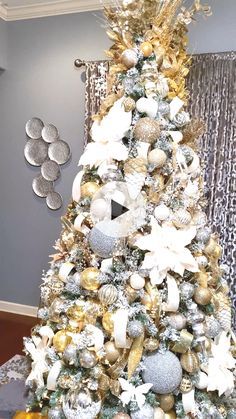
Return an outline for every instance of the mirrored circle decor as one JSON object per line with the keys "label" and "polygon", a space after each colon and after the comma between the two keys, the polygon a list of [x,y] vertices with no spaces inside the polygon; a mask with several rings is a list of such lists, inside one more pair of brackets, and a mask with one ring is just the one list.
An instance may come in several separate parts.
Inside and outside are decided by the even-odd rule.
{"label": "mirrored circle decor", "polygon": [[57,140],[59,136],[59,133],[57,128],[52,124],[47,124],[43,127],[42,132],[42,137],[47,143],[51,143]]}
{"label": "mirrored circle decor", "polygon": [[53,210],[57,210],[61,208],[62,204],[63,203],[62,198],[60,194],[54,191],[53,191],[49,193],[46,198],[46,203],[49,209]]}
{"label": "mirrored circle decor", "polygon": [[37,139],[29,139],[26,144],[24,150],[24,155],[29,164],[33,166],[41,166],[46,159],[47,159],[48,153],[48,146],[46,142],[41,139],[35,140]]}
{"label": "mirrored circle decor", "polygon": [[33,190],[37,196],[44,198],[47,197],[48,193],[53,191],[53,182],[46,180],[41,174],[33,179],[32,186]]}
{"label": "mirrored circle decor", "polygon": [[41,173],[44,178],[49,181],[53,181],[57,180],[60,176],[61,172],[60,171],[60,166],[55,161],[51,160],[48,160],[44,162],[41,167]]}
{"label": "mirrored circle decor", "polygon": [[48,155],[50,159],[55,161],[59,164],[61,165],[66,163],[69,159],[71,154],[69,145],[64,141],[60,140],[54,142],[49,145],[48,154]]}
{"label": "mirrored circle decor", "polygon": [[31,139],[40,139],[42,135],[42,130],[44,126],[44,124],[42,120],[38,118],[35,117],[29,120],[28,120],[25,127],[26,133]]}

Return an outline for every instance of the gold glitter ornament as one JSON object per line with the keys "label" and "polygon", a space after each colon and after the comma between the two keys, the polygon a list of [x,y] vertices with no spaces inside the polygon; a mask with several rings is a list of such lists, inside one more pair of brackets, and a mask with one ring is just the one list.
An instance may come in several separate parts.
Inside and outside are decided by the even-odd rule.
{"label": "gold glitter ornament", "polygon": [[193,384],[191,380],[188,376],[184,376],[182,379],[180,386],[180,391],[183,393],[187,393],[192,390],[193,386]]}
{"label": "gold glitter ornament", "polygon": [[81,306],[74,305],[68,309],[66,313],[69,318],[69,319],[78,321],[80,322],[84,320],[85,316],[84,308],[81,304]]}
{"label": "gold glitter ornament", "polygon": [[136,52],[132,49],[127,49],[122,53],[121,58],[121,63],[128,69],[135,67],[138,62],[138,58]]}
{"label": "gold glitter ornament", "polygon": [[106,312],[103,316],[102,321],[103,329],[104,327],[105,331],[111,334],[113,333],[114,327],[113,313],[109,312]]}
{"label": "gold glitter ornament", "polygon": [[80,280],[80,284],[82,288],[87,289],[85,290],[93,291],[97,290],[100,286],[100,282],[98,281],[98,277],[100,273],[99,269],[98,269],[94,267],[89,267],[91,268],[86,268],[85,270],[81,272]]}
{"label": "gold glitter ornament", "polygon": [[134,110],[136,106],[136,104],[135,100],[130,97],[128,97],[124,99],[123,104],[125,111],[126,112],[130,112]]}
{"label": "gold glitter ornament", "polygon": [[125,175],[137,173],[142,174],[146,176],[147,170],[146,160],[140,157],[136,157],[125,162],[124,167],[124,171]]}
{"label": "gold glitter ornament", "polygon": [[196,275],[197,283],[198,283],[200,287],[207,288],[208,284],[209,274],[205,271],[201,271]]}
{"label": "gold glitter ornament", "polygon": [[55,298],[51,305],[50,304],[49,311],[49,315],[50,321],[57,323],[59,323],[60,319],[60,315],[63,311],[63,305],[64,301],[63,300],[59,298]]}
{"label": "gold glitter ornament", "polygon": [[104,344],[104,349],[106,354],[105,357],[111,364],[114,364],[120,356],[121,354],[121,349],[120,349],[116,347],[114,342],[113,341],[109,341]]}
{"label": "gold glitter ornament", "polygon": [[157,339],[153,338],[148,338],[144,340],[144,349],[147,351],[152,352],[158,349],[160,344],[160,343]]}
{"label": "gold glitter ornament", "polygon": [[142,335],[134,339],[129,353],[128,362],[128,378],[130,381],[130,379],[134,373],[140,362],[142,357],[143,351],[144,334],[142,334]]}
{"label": "gold glitter ornament", "polygon": [[166,153],[163,150],[156,148],[149,152],[148,156],[148,160],[149,164],[151,164],[158,168],[162,167],[166,163],[167,157]]}
{"label": "gold glitter ornament", "polygon": [[161,409],[165,412],[166,412],[170,411],[173,407],[175,403],[175,400],[173,395],[171,394],[163,394],[158,396],[158,400],[160,404]]}
{"label": "gold glitter ornament", "polygon": [[71,336],[69,336],[67,331],[65,330],[60,330],[54,335],[53,340],[53,345],[56,351],[59,352],[64,352],[65,348],[69,345],[72,339]]}
{"label": "gold glitter ornament", "polygon": [[117,290],[115,286],[111,284],[106,284],[101,287],[98,292],[98,297],[101,303],[105,305],[110,305],[114,303],[117,300],[118,294]]}
{"label": "gold glitter ornament", "polygon": [[154,142],[159,138],[160,132],[160,126],[158,122],[148,117],[144,117],[139,120],[136,124],[134,128],[134,136],[136,140],[152,144]]}
{"label": "gold glitter ornament", "polygon": [[140,50],[144,56],[145,57],[149,57],[153,52],[153,47],[151,43],[147,41],[142,43],[141,42],[140,49]]}
{"label": "gold glitter ornament", "polygon": [[204,288],[200,286],[195,289],[193,297],[195,302],[200,305],[206,305],[210,303],[212,298],[212,294],[210,290],[208,288]]}
{"label": "gold glitter ornament", "polygon": [[81,186],[81,198],[92,198],[95,194],[100,188],[100,187],[97,183],[93,182],[87,182]]}
{"label": "gold glitter ornament", "polygon": [[181,355],[180,360],[182,367],[184,370],[192,374],[193,373],[198,371],[199,369],[199,361],[198,357],[196,353],[192,351],[188,351],[187,353]]}

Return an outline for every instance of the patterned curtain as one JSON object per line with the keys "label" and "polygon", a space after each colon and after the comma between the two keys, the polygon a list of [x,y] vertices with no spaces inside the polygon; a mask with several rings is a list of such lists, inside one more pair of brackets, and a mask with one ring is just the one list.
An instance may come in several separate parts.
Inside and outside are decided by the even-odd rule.
{"label": "patterned curtain", "polygon": [[[189,111],[191,115],[202,119],[206,125],[206,132],[201,141],[201,154],[207,189],[209,223],[219,235],[223,249],[222,261],[228,268],[228,277],[233,303],[236,309],[236,236],[233,231],[236,223],[236,149],[235,132],[236,122],[235,118],[236,78],[236,53],[230,52],[228,53],[204,54],[194,55],[191,69],[188,80],[188,86],[190,93]],[[85,145],[90,139],[89,133],[92,123],[91,116],[97,112],[101,99],[106,96],[105,77],[109,67],[109,61],[86,62],[86,98],[85,121]]]}

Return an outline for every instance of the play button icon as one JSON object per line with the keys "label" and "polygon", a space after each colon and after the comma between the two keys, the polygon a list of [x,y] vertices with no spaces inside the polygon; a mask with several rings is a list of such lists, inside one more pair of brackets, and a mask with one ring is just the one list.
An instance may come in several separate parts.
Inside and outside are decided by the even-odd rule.
{"label": "play button icon", "polygon": [[112,199],[111,202],[111,219],[113,220],[129,211],[130,210],[123,205],[121,205],[117,202]]}

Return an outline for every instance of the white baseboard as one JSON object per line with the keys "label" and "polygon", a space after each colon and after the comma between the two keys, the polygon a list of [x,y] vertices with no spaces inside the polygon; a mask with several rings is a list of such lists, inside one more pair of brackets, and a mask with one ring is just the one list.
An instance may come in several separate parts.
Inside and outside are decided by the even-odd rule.
{"label": "white baseboard", "polygon": [[37,317],[37,314],[38,308],[33,306],[23,305],[5,301],[1,301],[0,299],[0,311],[1,311],[22,315],[33,317]]}

